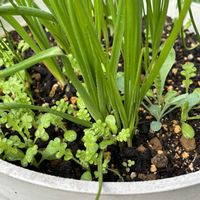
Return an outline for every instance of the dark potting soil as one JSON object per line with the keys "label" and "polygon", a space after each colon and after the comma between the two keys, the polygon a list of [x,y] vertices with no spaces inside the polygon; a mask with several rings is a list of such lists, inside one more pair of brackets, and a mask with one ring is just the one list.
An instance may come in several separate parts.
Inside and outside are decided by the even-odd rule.
{"label": "dark potting soil", "polygon": [[[175,110],[162,119],[162,127],[160,131],[155,133],[149,131],[151,122],[153,118],[142,106],[139,111],[139,121],[138,130],[133,140],[133,147],[126,147],[126,145],[119,146],[113,145],[108,147],[107,151],[111,156],[108,173],[104,175],[104,181],[136,181],[151,180],[172,177],[196,171],[200,169],[200,120],[194,120],[189,122],[195,130],[196,135],[194,139],[185,141],[182,135],[180,125],[180,110]],[[63,98],[67,101],[72,102],[76,97],[76,91],[69,82],[65,88],[61,88],[53,76],[47,70],[43,64],[38,64],[29,69],[28,71],[33,80],[30,88],[34,99],[35,105],[40,105],[47,103],[51,106],[58,100]],[[181,93],[185,92],[182,82],[183,78],[180,73],[182,69],[182,64],[188,61],[193,62],[197,70],[197,76],[193,79],[193,83],[190,89],[190,93],[196,88],[200,87],[200,46],[192,50],[185,50],[179,37],[173,46],[176,51],[176,62],[173,66],[166,80],[165,92],[173,89]],[[84,171],[78,164],[73,161],[54,160],[49,162],[45,160],[40,164],[39,168],[29,167],[30,169],[57,176],[78,179]],[[189,47],[196,43],[195,35],[186,30],[186,42]],[[83,134],[83,127],[74,124],[66,121],[67,128],[76,130],[80,134],[80,139]],[[83,148],[82,142],[78,140],[68,144],[74,154],[79,148]],[[58,136],[62,136],[63,133],[51,126],[47,131],[52,139]],[[166,23],[165,29],[162,40],[165,40],[172,28],[172,22],[169,18]],[[12,38],[18,43],[20,39],[16,32],[12,32]],[[33,53],[31,48],[24,53],[25,58],[30,57]],[[37,143],[40,147],[44,147],[48,144],[38,140]],[[130,167],[124,165],[130,161],[135,161],[134,165]],[[55,42],[49,33],[49,38],[53,44]],[[200,114],[200,110],[196,110],[194,114]],[[121,60],[121,66],[123,66],[123,60]],[[94,171],[97,169],[94,166]]]}

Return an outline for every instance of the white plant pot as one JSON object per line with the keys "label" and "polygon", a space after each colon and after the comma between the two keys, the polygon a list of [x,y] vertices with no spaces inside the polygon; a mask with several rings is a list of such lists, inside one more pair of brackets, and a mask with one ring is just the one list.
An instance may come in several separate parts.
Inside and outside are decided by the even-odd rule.
{"label": "white plant pot", "polygon": [[[4,161],[0,160],[0,200],[65,200],[94,200],[98,189],[98,182],[83,181],[57,177],[52,176],[31,171],[11,164]],[[200,182],[200,172],[197,172],[176,177],[153,181],[135,182],[104,182],[101,196],[101,200],[120,200],[124,199],[129,200],[193,200],[199,200]]]}
{"label": "white plant pot", "polygon": [[[98,182],[93,182],[83,181],[57,177],[31,171],[14,165],[4,161],[0,160],[0,200],[60,200],[65,199],[72,200],[94,200],[98,189]],[[122,199],[131,200],[188,200],[199,200],[200,182],[200,171],[189,174],[160,180],[139,182],[109,182],[103,183],[103,187],[101,196],[101,200],[118,200]],[[194,13],[195,19],[200,19],[200,12],[195,12],[199,10],[200,10],[200,6],[197,4],[193,4]],[[175,16],[176,12],[174,6],[170,5],[169,15]],[[200,28],[200,21],[197,22]]]}

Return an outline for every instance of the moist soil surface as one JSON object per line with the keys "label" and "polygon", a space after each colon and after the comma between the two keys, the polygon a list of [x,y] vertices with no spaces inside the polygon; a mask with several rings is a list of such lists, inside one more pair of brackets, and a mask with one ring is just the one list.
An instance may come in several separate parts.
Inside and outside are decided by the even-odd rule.
{"label": "moist soil surface", "polygon": [[[186,140],[182,135],[180,121],[180,110],[175,110],[162,119],[162,129],[158,132],[150,132],[150,124],[153,118],[142,106],[139,111],[139,123],[137,132],[133,140],[133,147],[126,147],[126,144],[119,146],[112,145],[108,148],[106,153],[111,155],[108,173],[104,175],[104,181],[136,181],[151,180],[172,177],[196,171],[200,169],[200,120],[190,120],[189,122],[195,130],[195,139]],[[72,103],[76,108],[76,91],[69,82],[65,88],[61,88],[55,79],[42,64],[37,64],[28,71],[32,79],[31,90],[35,105],[40,105],[47,103],[51,106],[58,100],[62,98]],[[196,88],[200,87],[200,46],[190,50],[185,50],[179,37],[174,44],[174,48],[176,52],[176,62],[173,66],[167,78],[165,88],[165,92],[173,89],[181,93],[185,92],[182,82],[183,78],[180,73],[182,69],[182,64],[188,61],[193,62],[197,70],[197,76],[193,79],[193,83],[190,88],[190,93]],[[84,170],[77,164],[73,161],[54,160],[52,161],[43,161],[38,168],[29,166],[30,169],[44,173],[62,177],[79,179]],[[195,34],[185,31],[186,37],[186,42],[189,47],[196,44]],[[67,128],[76,130],[80,136],[83,135],[83,128],[72,123],[66,121]],[[47,130],[51,139],[63,135],[52,126]],[[69,146],[75,155],[77,148],[83,148],[83,143],[81,141],[69,143]],[[166,23],[165,29],[162,40],[165,40],[172,28],[172,23],[169,18]],[[33,53],[31,48],[24,53],[25,58],[30,57]],[[12,32],[13,39],[17,42],[21,39],[15,32]],[[131,162],[128,160],[135,161],[134,165],[130,167],[125,166],[125,163]],[[40,147],[44,147],[48,144],[41,141],[36,141]],[[200,114],[200,110],[197,110],[190,115]],[[53,39],[49,34],[49,40],[54,43]]]}

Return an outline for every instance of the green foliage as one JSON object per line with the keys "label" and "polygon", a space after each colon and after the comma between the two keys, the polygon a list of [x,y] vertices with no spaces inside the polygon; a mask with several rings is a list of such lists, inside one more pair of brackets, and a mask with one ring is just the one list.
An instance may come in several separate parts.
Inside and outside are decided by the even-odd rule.
{"label": "green foliage", "polygon": [[[164,91],[164,87],[167,76],[172,67],[175,62],[175,50],[172,48],[169,53],[169,54],[166,59],[162,66],[158,75],[155,79],[154,83],[156,91],[155,94],[151,88],[145,96],[146,104],[143,100],[143,104],[146,109],[155,117],[156,121],[152,121],[150,127],[151,131],[158,131],[160,130],[162,125],[160,121],[165,115],[170,107],[173,105],[175,108],[178,103],[178,101],[176,105],[169,101],[176,96],[177,96],[177,93],[173,91],[171,93],[171,91],[164,95],[163,93]],[[154,103],[151,102],[150,98],[153,99]],[[148,102],[149,106],[146,106]]]}
{"label": "green foliage", "polygon": [[7,0],[0,0],[0,5],[3,4],[7,3],[9,1]]}
{"label": "green foliage", "polygon": [[[6,8],[0,8],[1,16],[15,27],[24,40],[29,44],[36,53],[36,55],[9,70],[1,74],[2,77],[28,67],[39,61],[46,59],[45,63],[51,72],[63,83],[63,79],[59,69],[55,65],[55,59],[50,57],[61,55],[66,74],[82,98],[90,114],[95,121],[100,119],[104,121],[106,116],[114,112],[116,123],[118,129],[124,128],[125,129],[129,128],[131,134],[129,144],[131,146],[131,140],[137,125],[138,117],[138,109],[143,98],[157,76],[157,74],[167,57],[181,28],[182,23],[185,15],[190,6],[191,0],[184,2],[181,12],[174,26],[171,34],[163,46],[162,52],[160,49],[160,41],[165,21],[169,0],[163,0],[158,3],[154,1],[145,1],[147,6],[145,10],[143,1],[129,0],[124,1],[95,1],[93,5],[90,0],[86,4],[81,1],[63,1],[61,6],[60,1],[48,1],[44,2],[49,9],[49,12],[42,11],[35,5],[30,2],[17,1],[15,6],[11,6]],[[121,54],[124,61],[124,96],[121,96],[117,86],[116,79],[118,64]],[[31,28],[36,43],[32,40],[12,17],[13,14],[21,14]],[[148,44],[142,42],[142,21],[145,14],[145,19],[143,26],[147,30],[146,34],[152,44],[152,57],[150,60]],[[51,48],[42,26],[45,26],[54,37],[61,48]],[[108,23],[113,28],[114,32],[112,46],[109,46],[108,37]],[[78,64],[86,88],[77,77],[74,66]],[[146,69],[144,81],[141,81],[141,67],[144,65]],[[86,118],[87,113],[81,110],[76,116]],[[102,40],[105,41],[105,48],[102,44]],[[134,23],[134,27],[129,25]],[[109,48],[113,50],[110,53]],[[73,56],[65,56],[68,54]]]}
{"label": "green foliage", "polygon": [[122,129],[119,133],[117,137],[116,136],[117,141],[122,142],[127,142],[130,137],[131,136],[130,131],[129,129]]}
{"label": "green foliage", "polygon": [[[40,114],[37,119],[36,124],[37,128],[35,134],[35,140],[39,139],[39,138],[45,141],[49,140],[49,137],[47,131],[46,133],[46,129],[52,125],[53,125],[58,128],[62,129],[63,131],[67,131],[66,130],[63,120],[60,116],[57,116],[53,114],[49,113],[43,113],[45,114]],[[65,99],[61,99],[61,100],[56,102],[56,105],[51,108],[60,112],[66,112],[66,111],[68,107],[68,103],[63,100]]]}
{"label": "green foliage", "polygon": [[21,161],[21,163],[23,167],[27,167],[29,163],[33,163],[35,160],[35,156],[38,152],[38,146],[36,145],[34,145],[30,147],[26,150],[26,153],[24,157]]}
{"label": "green foliage", "polygon": [[19,52],[23,54],[24,52],[30,48],[29,44],[24,41],[25,40],[21,40],[18,44],[17,49]]}
{"label": "green foliage", "polygon": [[30,46],[23,40],[21,40],[15,47],[14,41],[10,41],[10,37],[9,32],[8,34],[2,24],[0,24],[5,32],[6,36],[0,40],[0,56],[1,54],[0,62],[0,66],[5,66],[6,68],[10,67],[16,63],[16,62],[20,62],[22,59],[22,55]]}
{"label": "green foliage", "polygon": [[42,151],[42,159],[52,160],[54,159],[58,159],[62,158],[65,154],[66,148],[67,148],[67,144],[66,143],[61,141],[60,138],[55,138],[55,139],[50,141],[44,151]]}
{"label": "green foliage", "polygon": [[[14,131],[16,131],[23,137],[24,141],[28,138],[30,138],[30,134],[29,130],[32,126],[34,122],[34,113],[30,110],[25,109],[21,109],[17,110],[13,109],[9,111],[9,112],[1,110],[0,113],[1,118],[0,119],[0,124],[4,125],[8,128],[10,128]],[[27,95],[25,85],[16,75],[6,80],[0,80],[0,90],[2,91],[2,95],[0,96],[0,100],[4,103],[20,102],[28,104],[31,104],[31,100],[29,96]]]}
{"label": "green foliage", "polygon": [[77,103],[78,111],[74,111],[75,116],[80,119],[87,120],[85,121],[89,121],[91,120],[91,116],[84,102],[80,96],[81,95],[77,94],[78,98]]}
{"label": "green foliage", "polygon": [[[93,124],[91,128],[87,129],[84,130],[84,135],[83,140],[82,138],[84,144],[85,150],[78,150],[76,156],[80,161],[82,163],[86,166],[88,166],[92,164],[96,165],[98,164],[99,154],[99,150],[103,151],[107,149],[108,146],[114,144],[118,142],[127,142],[130,137],[130,133],[129,129],[123,129],[117,133],[115,128],[113,132],[113,124],[115,126],[116,121],[114,117],[115,116],[110,115],[106,117],[106,121],[102,122],[101,120],[97,120],[97,122]],[[110,161],[110,157],[108,156],[104,159],[103,164],[104,168],[104,172],[106,171],[106,167]]]}
{"label": "green foliage", "polygon": [[181,105],[181,118],[182,128],[182,132],[184,136],[184,137],[192,139],[195,135],[195,132],[192,126],[186,122],[187,120],[192,119],[199,119],[199,116],[194,116],[194,118],[189,116],[189,113],[194,107],[199,105],[200,103],[200,89],[198,88],[196,88],[193,92],[186,97],[184,102]]}
{"label": "green foliage", "polygon": [[112,132],[113,134],[117,134],[117,129],[115,117],[112,115],[108,115],[105,120],[106,125],[107,125]]}
{"label": "green foliage", "polygon": [[[3,45],[2,47],[0,43],[0,56],[1,54],[0,62],[0,66],[6,65],[4,66],[9,67],[13,65],[14,64],[13,60],[15,56],[14,56],[13,52],[9,49],[3,49]],[[3,38],[2,41],[3,43]]]}
{"label": "green foliage", "polygon": [[166,79],[168,74],[176,60],[175,55],[175,50],[172,48],[169,53],[167,57],[160,70],[160,72],[158,76],[156,78],[154,82],[156,87],[156,88],[157,97],[160,103],[162,96],[163,92]]}
{"label": "green foliage", "polygon": [[181,108],[182,109],[181,116],[181,121],[185,121],[187,120],[189,116],[189,112],[191,111],[193,107],[199,105],[200,103],[200,89],[198,88],[197,88],[192,92],[194,93],[188,94],[188,96],[184,99],[186,100],[182,103]]}
{"label": "green foliage", "polygon": [[66,149],[65,151],[64,158],[65,161],[71,160],[73,157],[73,155],[70,149]]}
{"label": "green foliage", "polygon": [[155,117],[156,121],[152,121],[151,126],[151,130],[154,131],[159,131],[161,127],[161,125],[160,120],[170,112],[179,107],[182,105],[188,95],[189,94],[184,94],[180,95],[175,91],[168,91],[166,95],[162,96],[163,100],[163,104],[159,104],[157,98],[155,104],[152,103],[149,99],[150,98],[145,98],[146,102],[150,105],[148,107],[144,101],[142,105],[152,114],[150,115],[153,115]]}
{"label": "green foliage", "polygon": [[16,146],[18,145],[11,139],[9,139],[1,137],[0,140],[0,154],[1,154],[3,159],[5,160],[12,161],[20,161],[24,158],[24,154],[22,150],[21,151],[20,146]]}
{"label": "green foliage", "polygon": [[64,133],[64,137],[66,141],[71,142],[75,141],[77,137],[77,133],[73,130],[68,130]]}
{"label": "green foliage", "polygon": [[187,94],[189,90],[189,86],[194,82],[190,79],[196,76],[196,67],[194,67],[194,64],[189,62],[188,62],[184,64],[183,67],[183,71],[181,72],[181,76],[182,74],[185,78],[185,80],[183,80],[183,85],[185,86]]}

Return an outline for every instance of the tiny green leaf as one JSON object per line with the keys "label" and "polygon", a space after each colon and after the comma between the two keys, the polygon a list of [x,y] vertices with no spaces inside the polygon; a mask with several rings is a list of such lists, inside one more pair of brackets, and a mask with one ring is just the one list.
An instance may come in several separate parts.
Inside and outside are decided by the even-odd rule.
{"label": "tiny green leaf", "polygon": [[102,149],[102,150],[107,148],[107,146],[111,145],[115,142],[112,140],[103,140],[99,145],[100,149]]}
{"label": "tiny green leaf", "polygon": [[156,132],[160,130],[162,126],[161,122],[157,121],[152,121],[150,125],[150,128],[151,130]]}
{"label": "tiny green leaf", "polygon": [[64,137],[68,142],[72,142],[75,141],[77,137],[77,133],[73,130],[68,130],[64,133]]}
{"label": "tiny green leaf", "polygon": [[83,180],[87,181],[91,181],[92,179],[92,177],[91,172],[87,171],[83,173],[80,179]]}
{"label": "tiny green leaf", "polygon": [[67,161],[73,158],[73,155],[70,149],[66,149],[65,153],[64,160]]}
{"label": "tiny green leaf", "polygon": [[31,163],[34,159],[34,158],[38,151],[38,146],[36,145],[33,146],[27,149],[26,154],[22,161],[21,162],[21,163],[23,167],[27,167],[29,163]]}
{"label": "tiny green leaf", "polygon": [[112,115],[108,115],[105,120],[105,121],[107,125],[114,134],[117,134],[117,129],[115,117]]}
{"label": "tiny green leaf", "polygon": [[184,137],[190,139],[194,138],[195,132],[193,128],[190,124],[183,122],[182,125],[182,132]]}

